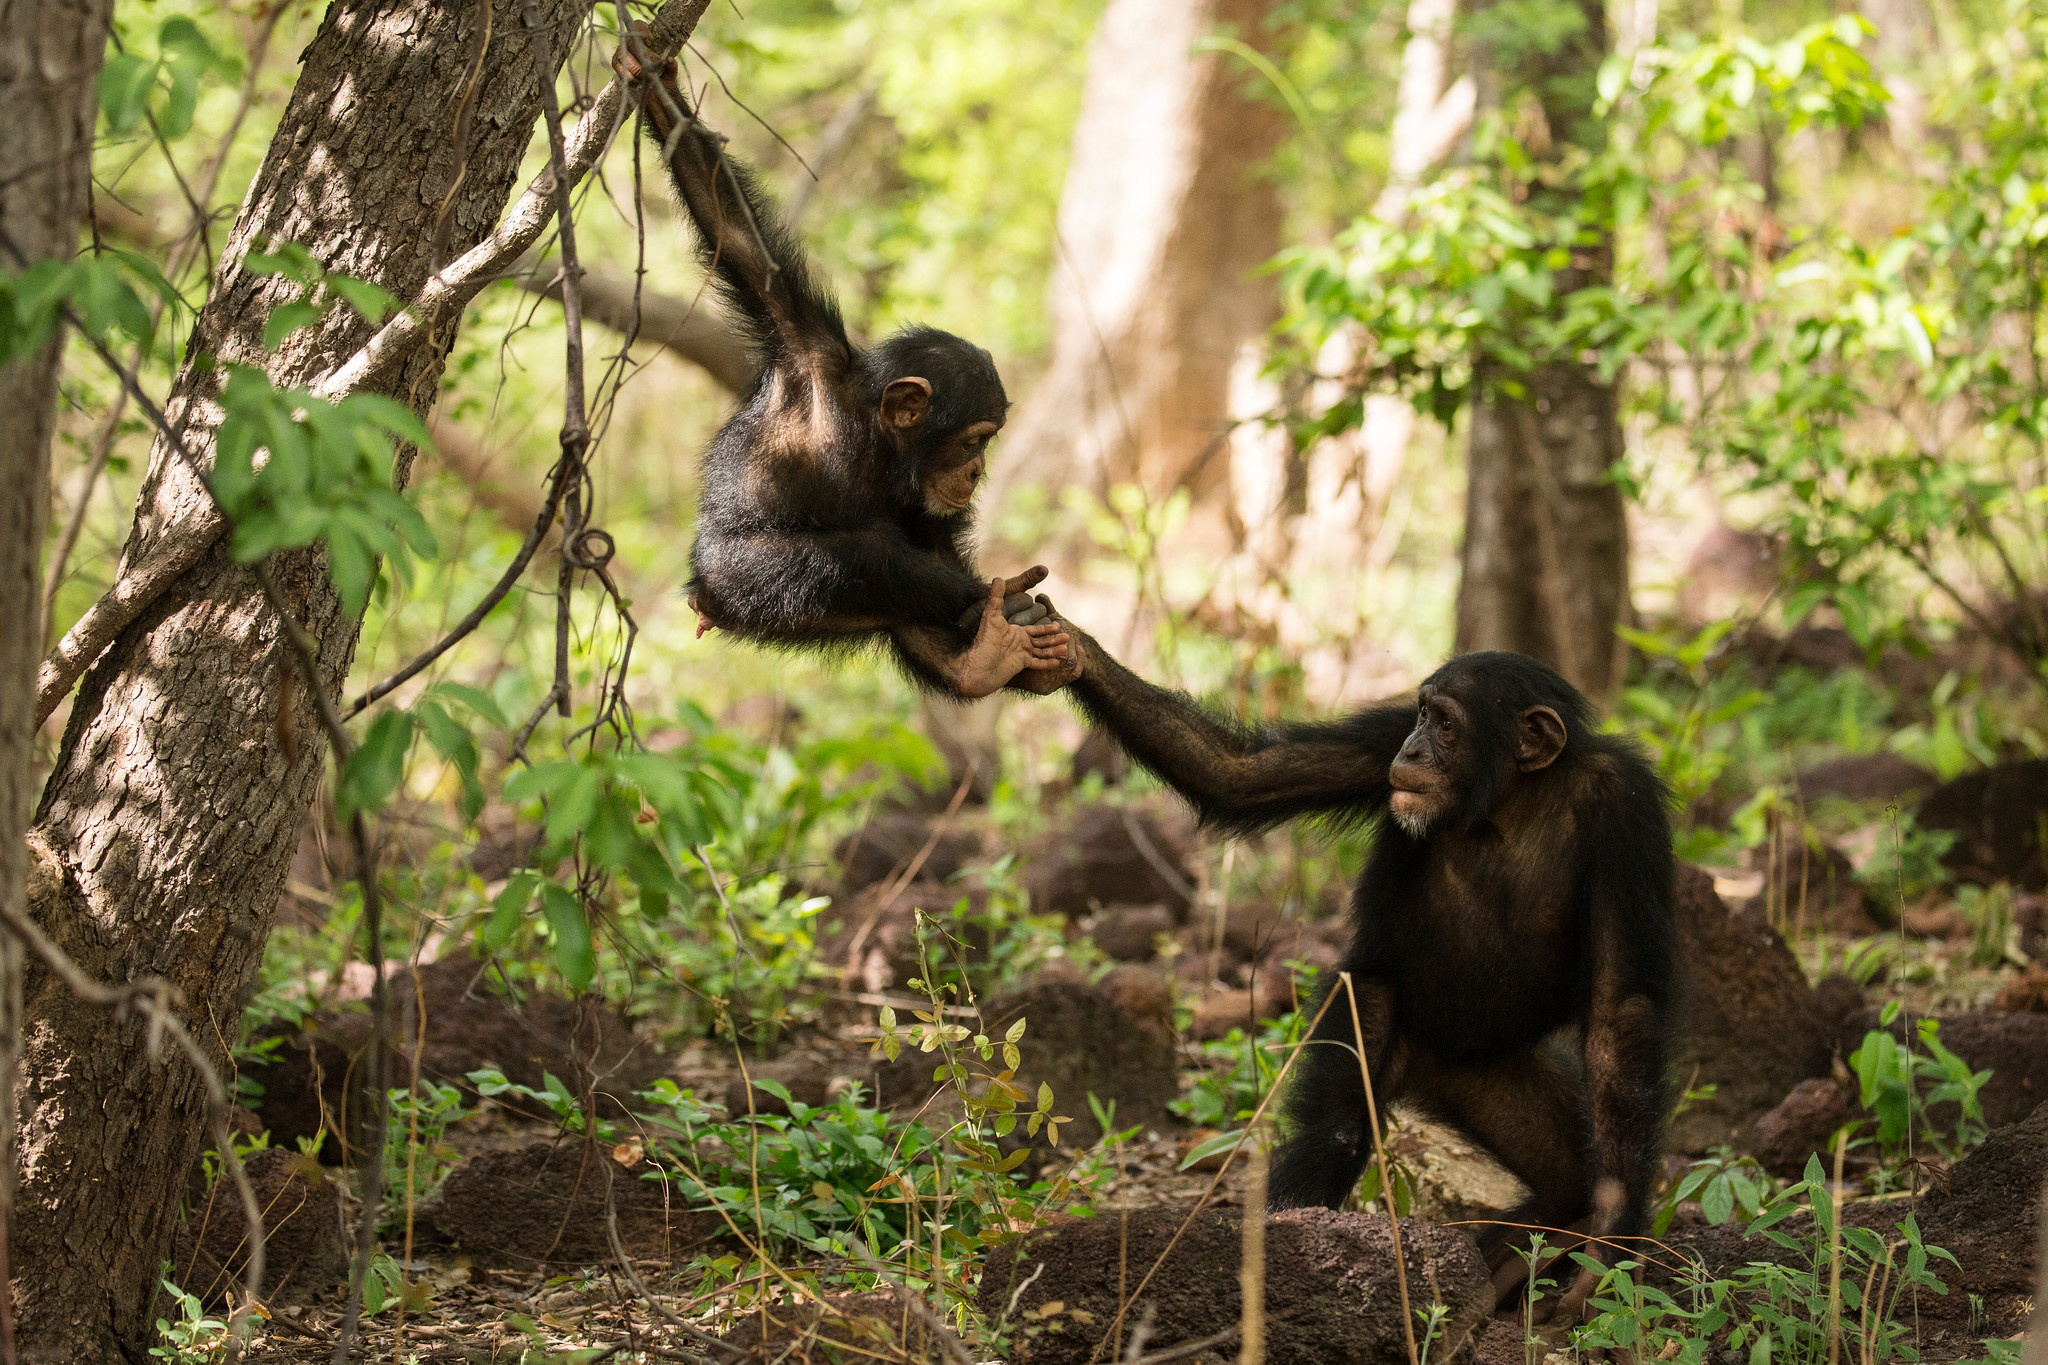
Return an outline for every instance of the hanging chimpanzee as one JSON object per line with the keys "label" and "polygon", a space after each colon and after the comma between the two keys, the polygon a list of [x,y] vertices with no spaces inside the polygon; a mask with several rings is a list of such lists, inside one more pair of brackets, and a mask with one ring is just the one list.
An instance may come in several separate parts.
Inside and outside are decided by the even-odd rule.
{"label": "hanging chimpanzee", "polygon": [[630,41],[613,62],[625,79],[640,82],[646,123],[697,231],[699,254],[763,362],[762,378],[710,444],[704,458],[690,592],[702,628],[721,627],[765,643],[795,648],[858,645],[886,637],[913,680],[937,690],[978,697],[1011,682],[1035,691],[1034,676],[1064,669],[1067,638],[1028,591],[1046,576],[1042,566],[999,583],[1003,620],[983,621],[991,586],[971,561],[972,499],[1009,402],[988,352],[944,331],[914,326],[865,351],[850,342],[836,303],[814,278],[803,251],[750,172],[723,153],[724,140],[695,117],[671,61],[648,83]]}
{"label": "hanging chimpanzee", "polygon": [[[1081,652],[1075,693],[1084,711],[1219,829],[1249,833],[1304,814],[1342,823],[1378,821],[1378,834],[1352,900],[1357,934],[1341,967],[1356,985],[1357,1029],[1346,997],[1335,996],[1299,1060],[1284,1111],[1289,1124],[1269,1181],[1273,1206],[1339,1205],[1356,1186],[1372,1152],[1367,1103],[1353,1038],[1362,1036],[1378,1104],[1404,1101],[1460,1128],[1501,1160],[1533,1193],[1509,1221],[1565,1230],[1588,1219],[1594,1238],[1641,1236],[1666,1115],[1665,1040],[1673,968],[1672,851],[1663,783],[1630,742],[1592,731],[1587,700],[1555,672],[1524,656],[1490,651],[1453,658],[1422,685],[1416,702],[1380,704],[1339,721],[1243,729],[1133,675],[1075,630]],[[1509,1260],[1510,1229],[1482,1238],[1497,1269]],[[1590,1275],[1571,1291],[1582,1303]]]}

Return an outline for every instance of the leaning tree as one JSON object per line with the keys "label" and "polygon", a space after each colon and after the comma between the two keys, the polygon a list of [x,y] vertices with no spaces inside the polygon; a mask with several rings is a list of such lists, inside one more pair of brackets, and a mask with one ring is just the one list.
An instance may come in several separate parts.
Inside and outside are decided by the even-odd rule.
{"label": "leaning tree", "polygon": [[[432,406],[464,303],[533,244],[564,197],[549,173],[506,209],[556,73],[589,13],[582,0],[332,0],[221,257],[179,373],[158,417],[162,420],[114,587],[84,615],[41,669],[36,719],[71,694],[69,720],[29,835],[28,916],[86,977],[105,987],[159,979],[206,1060],[222,1066],[334,734],[320,703],[339,694],[359,638],[361,603],[345,603],[320,543],[273,551],[256,564],[242,563],[200,472],[213,466],[233,365],[252,367],[274,394],[306,391],[323,401],[377,393],[423,417]],[[11,1235],[23,1358],[85,1362],[143,1359],[155,1280],[170,1248],[179,1200],[206,1133],[209,1077],[192,1059],[150,1054],[147,1019],[76,991],[79,978],[32,959],[25,968],[18,1203]],[[382,324],[350,307],[330,307],[270,349],[263,334],[276,309],[307,301],[309,270],[318,281],[372,283],[406,308]],[[616,86],[590,106],[568,140],[567,179],[586,171],[625,119]],[[671,0],[656,20],[654,42],[673,48],[706,8],[706,0]],[[298,271],[256,264],[298,247]],[[403,487],[413,451],[399,448],[394,477]]]}

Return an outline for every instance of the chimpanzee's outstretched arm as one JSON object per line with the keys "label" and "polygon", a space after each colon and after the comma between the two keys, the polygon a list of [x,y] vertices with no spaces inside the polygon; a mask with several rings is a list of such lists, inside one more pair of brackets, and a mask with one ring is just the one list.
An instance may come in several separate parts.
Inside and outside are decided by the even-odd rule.
{"label": "chimpanzee's outstretched arm", "polygon": [[[671,60],[645,88],[644,107],[651,135],[662,146],[669,175],[696,228],[699,252],[755,341],[774,359],[786,357],[818,377],[837,378],[853,355],[836,303],[814,282],[801,247],[750,171],[722,152],[725,139],[702,123],[681,89],[676,64]],[[614,63],[631,80],[641,71],[630,42]]]}
{"label": "chimpanzee's outstretched arm", "polygon": [[1186,695],[1148,684],[1121,666],[1091,638],[1069,626],[1083,652],[1082,674],[1070,689],[1086,714],[1113,734],[1131,756],[1193,803],[1206,824],[1242,832],[1264,829],[1304,813],[1363,819],[1384,811],[1391,795],[1387,771],[1415,723],[1413,703],[1384,703],[1334,722],[1289,724],[1252,730],[1211,714]]}

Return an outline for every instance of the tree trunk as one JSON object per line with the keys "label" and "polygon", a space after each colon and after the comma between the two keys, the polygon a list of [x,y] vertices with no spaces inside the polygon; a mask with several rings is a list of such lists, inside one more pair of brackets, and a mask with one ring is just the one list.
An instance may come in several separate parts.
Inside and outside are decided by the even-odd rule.
{"label": "tree trunk", "polygon": [[1625,595],[1627,547],[1624,499],[1607,474],[1622,452],[1614,391],[1582,366],[1562,361],[1546,365],[1528,379],[1529,401],[1500,398],[1474,406],[1471,420],[1466,525],[1457,613],[1456,649],[1509,649],[1546,661],[1591,697],[1605,696],[1618,681],[1622,656],[1615,631]]}
{"label": "tree trunk", "polygon": [[[222,542],[128,627],[85,676],[38,813],[30,913],[91,974],[114,982],[156,973],[182,990],[191,1031],[224,1062],[322,766],[326,747],[304,703],[282,712],[277,680],[285,664],[280,625]],[[431,270],[436,215],[458,169],[447,96],[464,84],[477,8],[429,0],[336,0],[306,53],[299,81],[232,234],[167,410],[188,417],[188,444],[210,456],[216,377],[198,357],[265,363],[277,383],[305,383],[335,366],[368,338],[369,326],[343,310],[291,340],[273,361],[260,351],[263,321],[294,287],[238,268],[253,242],[300,242],[329,269],[373,281],[403,300],[415,296]],[[159,1265],[168,1253],[179,1198],[202,1141],[205,1097],[194,1073],[175,1056],[147,1057],[141,1025],[73,1001],[49,975],[30,966],[25,984],[26,1044],[17,1258],[26,1360],[143,1362]],[[466,171],[452,208],[452,255],[482,239],[501,214],[538,114],[538,83],[521,0],[496,0]],[[361,627],[341,612],[319,552],[274,554],[270,565],[289,604],[317,641],[327,686],[340,689]],[[138,502],[130,556],[195,492],[160,440]],[[424,413],[435,397],[452,327],[398,373],[385,390]],[[565,53],[585,11],[579,0],[539,0],[553,53]]]}
{"label": "tree trunk", "polygon": [[[1498,381],[1508,376],[1500,365],[1482,359],[1479,368],[1489,391],[1474,404],[1470,421],[1467,512],[1456,630],[1457,650],[1504,649],[1529,654],[1552,666],[1592,698],[1605,698],[1618,683],[1626,656],[1614,631],[1627,607],[1627,540],[1625,500],[1607,475],[1623,451],[1615,389],[1576,360],[1554,360],[1523,377],[1527,398],[1509,397]],[[1594,113],[1594,80],[1607,48],[1604,7],[1593,0],[1577,0],[1581,26],[1571,34],[1529,33],[1526,48],[1517,51],[1512,18],[1502,16],[1499,46],[1478,56],[1483,102],[1498,102],[1503,85],[1534,96],[1543,126],[1528,139],[1533,152],[1569,145],[1596,147],[1602,134]],[[1577,289],[1605,284],[1611,274],[1610,252],[1580,251],[1558,280],[1558,299]]]}
{"label": "tree trunk", "polygon": [[[87,206],[97,91],[113,0],[77,0],[63,4],[0,0],[0,122],[13,132],[0,143],[0,268],[12,274],[32,262],[72,256]],[[26,832],[33,802],[34,681],[40,643],[40,557],[48,508],[49,451],[54,424],[61,339],[55,336],[38,353],[0,367],[0,409],[10,416],[0,427],[0,514],[0,619],[13,624],[0,633],[0,909],[16,914],[26,901]],[[0,1253],[13,1251],[11,1234],[17,1113],[15,1078],[21,1040],[22,948],[12,935],[0,931]],[[0,1293],[8,1292],[10,1256],[0,1254]]]}
{"label": "tree trunk", "polygon": [[999,444],[999,465],[985,503],[992,511],[1014,489],[1033,483],[1055,493],[1070,482],[1101,496],[1113,483],[1138,482],[1156,497],[1185,485],[1199,504],[1226,485],[1229,375],[1238,347],[1272,321],[1278,305],[1274,283],[1252,273],[1278,250],[1281,213],[1277,192],[1255,173],[1276,147],[1284,124],[1278,109],[1247,91],[1248,67],[1235,55],[1195,50],[1200,40],[1225,29],[1256,45],[1273,0],[1112,0],[1091,43],[1087,84],[1058,218],[1059,244],[1051,300],[1053,339],[1050,367]]}

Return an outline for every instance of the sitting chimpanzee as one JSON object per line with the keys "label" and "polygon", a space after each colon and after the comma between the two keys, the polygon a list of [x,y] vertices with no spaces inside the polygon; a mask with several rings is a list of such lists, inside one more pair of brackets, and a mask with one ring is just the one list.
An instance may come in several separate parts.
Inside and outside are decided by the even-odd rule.
{"label": "sitting chimpanzee", "polygon": [[[1587,700],[1553,671],[1522,655],[1486,651],[1452,659],[1422,684],[1415,704],[1383,703],[1342,720],[1245,729],[1209,714],[1186,696],[1145,684],[1076,630],[1080,651],[1075,693],[1084,711],[1219,829],[1249,833],[1304,814],[1340,823],[1378,821],[1378,835],[1352,900],[1357,934],[1341,968],[1355,982],[1359,1031],[1345,997],[1334,998],[1302,1055],[1284,1108],[1290,1130],[1276,1155],[1269,1195],[1275,1207],[1337,1206],[1353,1191],[1371,1154],[1367,1102],[1353,1039],[1362,1035],[1379,1103],[1404,1101],[1464,1130],[1527,1185],[1533,1197],[1508,1221],[1564,1229],[1588,1220],[1594,1238],[1640,1237],[1666,1118],[1665,1037],[1674,958],[1673,859],[1664,785],[1631,743],[1592,731]],[[1497,1270],[1510,1263],[1511,1228],[1481,1238]],[[1583,1275],[1564,1301],[1576,1310],[1592,1282]]]}
{"label": "sitting chimpanzee", "polygon": [[[978,697],[1007,684],[1045,691],[1034,675],[1066,669],[1066,636],[1029,592],[1046,574],[1038,567],[1002,583],[1004,615],[1016,630],[998,650],[971,648],[990,588],[971,562],[972,500],[1009,402],[988,352],[944,331],[914,326],[865,351],[850,343],[836,303],[814,278],[803,251],[750,173],[723,154],[724,139],[696,119],[671,61],[641,90],[647,125],[696,229],[700,255],[764,363],[762,378],[712,442],[704,457],[690,591],[702,630],[716,625],[769,644],[795,648],[858,645],[886,637],[913,680],[937,690]],[[613,62],[629,81],[642,79],[631,42]]]}

